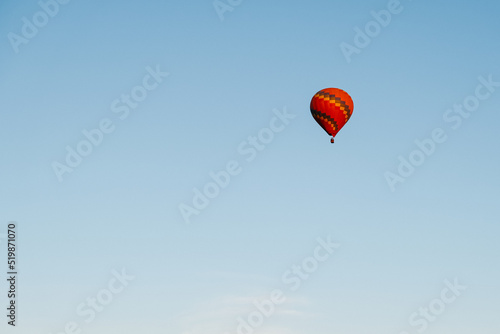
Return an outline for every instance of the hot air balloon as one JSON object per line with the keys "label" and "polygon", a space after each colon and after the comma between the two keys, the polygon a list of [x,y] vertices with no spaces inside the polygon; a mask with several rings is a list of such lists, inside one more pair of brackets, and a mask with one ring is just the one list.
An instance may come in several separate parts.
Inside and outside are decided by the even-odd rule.
{"label": "hot air balloon", "polygon": [[343,90],[335,88],[328,88],[322,90],[315,94],[311,101],[310,107],[312,115],[319,125],[331,136],[331,143],[334,143],[334,138],[351,117],[353,110],[353,102],[351,97]]}

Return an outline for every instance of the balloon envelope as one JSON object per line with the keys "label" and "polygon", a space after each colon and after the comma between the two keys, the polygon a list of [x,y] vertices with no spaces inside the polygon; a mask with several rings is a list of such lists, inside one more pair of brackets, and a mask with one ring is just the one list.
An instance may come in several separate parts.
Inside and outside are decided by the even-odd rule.
{"label": "balloon envelope", "polygon": [[351,97],[343,90],[335,88],[328,88],[322,90],[315,94],[311,101],[310,107],[312,115],[319,125],[332,137],[331,142],[333,143],[334,138],[351,117],[353,110],[353,102]]}

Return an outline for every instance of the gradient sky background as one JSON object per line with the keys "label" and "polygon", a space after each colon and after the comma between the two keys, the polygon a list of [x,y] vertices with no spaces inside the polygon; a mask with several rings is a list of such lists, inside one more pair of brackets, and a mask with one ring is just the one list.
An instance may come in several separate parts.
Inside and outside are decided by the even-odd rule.
{"label": "gradient sky background", "polygon": [[[474,92],[480,75],[500,80],[499,1],[402,1],[404,10],[348,65],[338,45],[353,42],[355,26],[363,27],[371,19],[370,11],[386,9],[387,1],[244,1],[221,22],[210,1],[71,1],[16,54],[7,39],[8,32],[20,33],[23,19],[41,10],[36,1],[3,0],[0,5],[0,68],[1,222],[19,221],[20,291],[19,325],[14,331],[1,323],[2,333],[60,333],[67,322],[76,321],[85,334],[126,333],[213,334],[236,333],[236,317],[248,315],[253,300],[265,297],[275,288],[286,290],[287,302],[255,333],[298,334],[418,333],[408,322],[408,316],[439,296],[445,279],[457,278],[469,288],[426,331],[443,334],[499,334],[498,308],[500,277],[498,259],[500,162],[497,149],[500,102],[500,89],[455,131],[443,119],[444,111]],[[352,95],[355,105],[353,117],[331,146],[329,138],[310,116],[309,103],[314,93],[325,87],[340,87]],[[437,127],[445,129],[449,139],[393,193],[385,182],[384,173],[397,169],[399,155],[408,156],[416,147],[413,140],[426,138]],[[64,162],[66,145],[74,146],[84,138],[80,131],[95,128],[103,117],[112,119],[117,128],[60,184],[51,167],[53,161]],[[177,207],[192,200],[194,187],[200,188],[210,181],[209,172],[221,170],[231,159],[241,163],[243,171],[187,226]],[[330,236],[342,247],[293,293],[281,281],[282,273],[312,254],[318,237]],[[147,66],[158,66],[171,75],[123,122],[110,110],[110,103],[142,82]],[[75,312],[77,306],[107,286],[112,270],[124,268],[137,278],[88,325]],[[268,125],[274,110],[285,108],[297,117],[250,163],[236,151],[239,144]]]}

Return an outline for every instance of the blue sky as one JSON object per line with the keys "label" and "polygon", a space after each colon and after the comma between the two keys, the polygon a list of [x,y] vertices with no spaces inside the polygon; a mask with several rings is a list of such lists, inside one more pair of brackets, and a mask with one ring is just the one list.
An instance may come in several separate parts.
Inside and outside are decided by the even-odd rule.
{"label": "blue sky", "polygon": [[[247,318],[255,309],[252,302],[266,300],[275,289],[285,292],[286,299],[255,333],[292,334],[313,333],[418,333],[423,327],[408,322],[412,314],[440,297],[446,281],[456,279],[468,288],[427,326],[427,333],[498,333],[498,235],[499,161],[495,149],[500,106],[500,88],[492,92],[456,130],[442,115],[475,94],[480,77],[500,82],[498,2],[401,1],[402,11],[348,63],[340,48],[342,42],[354,45],[355,27],[362,29],[373,19],[371,11],[387,10],[388,1],[241,2],[220,19],[211,1],[106,1],[69,1],[16,53],[8,37],[10,32],[22,36],[23,16],[30,20],[42,9],[36,1],[5,1],[0,4],[0,78],[1,102],[0,137],[2,162],[0,222],[19,222],[19,322],[16,330],[2,323],[7,333],[61,333],[68,323],[75,322],[83,332],[108,333],[237,334],[238,317]],[[334,145],[310,115],[309,104],[314,93],[326,87],[341,87],[354,98],[354,113],[348,124],[341,130]],[[386,172],[398,173],[399,155],[406,159],[418,148],[414,141],[428,139],[437,127],[448,136],[414,173],[392,191],[385,178]],[[242,169],[187,225],[178,207],[183,203],[192,206],[195,188],[201,189],[212,181],[209,173],[223,171],[232,160]],[[53,169],[54,161],[65,164],[67,145],[73,149],[85,138],[81,131],[96,129],[105,118],[115,127],[71,173],[63,174],[61,183]],[[319,239],[330,237],[341,246],[292,292],[282,278],[286,271],[313,255]],[[122,268],[135,277],[89,324],[77,311],[78,306],[101,292]],[[169,72],[123,120],[112,110],[112,102],[142,85],[149,69]],[[266,128],[284,110],[293,117],[250,162],[237,149]]]}

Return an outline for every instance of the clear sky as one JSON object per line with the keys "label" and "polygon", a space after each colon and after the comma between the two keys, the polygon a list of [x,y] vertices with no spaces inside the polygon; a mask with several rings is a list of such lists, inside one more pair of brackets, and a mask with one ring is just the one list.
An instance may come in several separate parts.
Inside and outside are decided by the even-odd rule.
{"label": "clear sky", "polygon": [[[500,162],[497,149],[500,102],[499,2],[401,0],[399,5],[385,1],[220,1],[221,19],[211,0],[175,1],[71,1],[67,3],[4,0],[0,5],[0,143],[1,150],[0,233],[1,263],[5,263],[6,222],[18,221],[19,291],[17,329],[7,325],[2,311],[2,333],[104,333],[235,334],[274,334],[381,333],[499,334],[498,308],[500,273],[498,262]],[[354,100],[354,115],[337,136],[335,145],[309,114],[310,97],[327,86],[346,90]],[[268,317],[259,318],[254,302],[265,304],[276,289],[284,294]],[[402,167],[400,158],[419,162],[411,174]],[[210,174],[228,169],[234,174],[224,174],[215,188]],[[7,305],[7,286],[2,278],[0,304]],[[356,31],[372,28],[369,45]],[[415,140],[428,143],[424,162]],[[204,191],[206,184],[211,198],[201,199],[194,189]],[[358,49],[346,58],[340,45]],[[67,158],[68,148],[88,155]],[[441,142],[428,144],[436,128]],[[318,248],[330,238],[337,248]],[[379,11],[392,10],[391,21]],[[252,142],[260,134],[266,144]],[[374,24],[373,10],[381,23]],[[465,103],[471,112],[457,106]]]}

